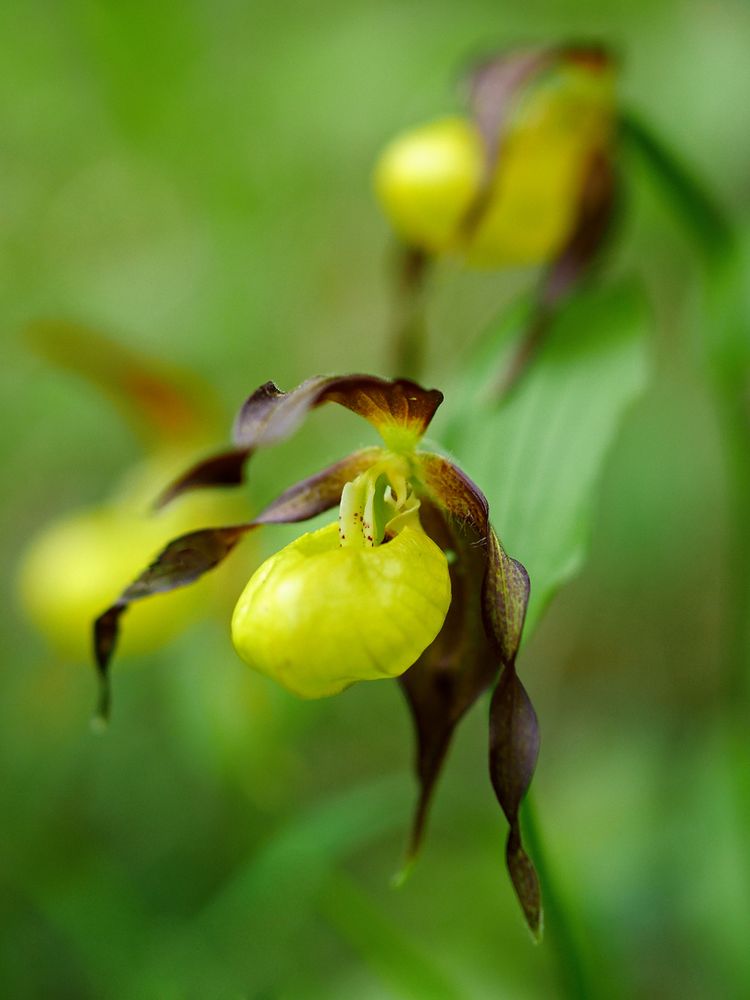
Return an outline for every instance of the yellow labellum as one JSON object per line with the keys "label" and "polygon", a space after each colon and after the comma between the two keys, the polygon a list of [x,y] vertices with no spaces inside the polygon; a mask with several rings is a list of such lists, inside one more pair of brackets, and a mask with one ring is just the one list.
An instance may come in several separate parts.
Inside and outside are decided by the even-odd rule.
{"label": "yellow labellum", "polygon": [[372,547],[340,547],[337,524],[304,535],[267,560],[250,579],[233,613],[232,636],[237,653],[252,667],[274,678],[294,693],[310,699],[335,694],[356,681],[398,676],[409,668],[440,631],[450,603],[450,582],[446,556],[416,523],[407,525],[390,542]]}

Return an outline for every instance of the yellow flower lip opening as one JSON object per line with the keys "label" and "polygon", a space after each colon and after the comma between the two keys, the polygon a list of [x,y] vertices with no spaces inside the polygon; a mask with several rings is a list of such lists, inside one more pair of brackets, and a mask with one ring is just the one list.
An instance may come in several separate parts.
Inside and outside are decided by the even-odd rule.
{"label": "yellow flower lip opening", "polygon": [[341,547],[337,523],[302,536],[267,560],[249,581],[236,606],[232,621],[232,640],[239,655],[254,668],[276,679],[293,693],[309,699],[335,694],[356,681],[395,677],[407,670],[438,635],[448,610],[451,594],[447,560],[442,551],[417,524],[409,523],[389,542],[371,547]]}

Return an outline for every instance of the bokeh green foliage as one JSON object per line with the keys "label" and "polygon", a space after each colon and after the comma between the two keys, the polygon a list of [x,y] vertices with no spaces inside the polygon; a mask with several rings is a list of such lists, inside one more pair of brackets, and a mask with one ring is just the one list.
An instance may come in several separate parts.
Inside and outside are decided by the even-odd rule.
{"label": "bokeh green foliage", "polygon": [[[323,705],[303,705],[244,670],[220,622],[193,628],[164,652],[118,670],[116,719],[107,739],[96,741],[87,728],[94,683],[86,668],[57,661],[17,612],[13,569],[28,537],[55,515],[101,499],[138,447],[94,392],[31,357],[18,332],[39,315],[80,319],[205,375],[229,408],[267,377],[288,388],[315,371],[385,369],[387,231],[369,192],[371,164],[390,134],[453,107],[450,74],[469,51],[532,38],[599,36],[623,51],[623,99],[641,109],[712,185],[741,233],[746,234],[750,15],[740,1],[508,5],[405,2],[373,5],[39,1],[0,5],[0,207],[0,287],[5,353],[2,369],[3,550],[0,700],[0,992],[15,997],[550,997],[560,992],[554,944],[534,949],[521,924],[501,865],[504,828],[487,783],[484,707],[467,719],[443,777],[425,855],[403,891],[388,886],[406,837],[411,791],[408,720],[394,685],[362,685]],[[535,786],[540,823],[584,953],[615,996],[703,997],[748,992],[747,899],[742,880],[742,834],[750,817],[736,814],[724,745],[710,721],[721,687],[721,623],[727,588],[722,437],[711,405],[699,342],[706,336],[699,258],[641,167],[628,160],[622,236],[610,268],[643,281],[657,315],[648,349],[655,372],[649,388],[630,408],[603,473],[589,528],[590,556],[581,576],[556,599],[518,664],[543,720],[543,750]],[[448,391],[444,414],[450,419],[456,362],[529,279],[529,274],[466,274],[448,261],[434,278],[429,380]],[[256,461],[250,505],[364,441],[356,419],[321,411],[297,439]],[[258,544],[271,552],[295,532],[271,528]],[[501,502],[497,502],[496,527],[505,539]]]}

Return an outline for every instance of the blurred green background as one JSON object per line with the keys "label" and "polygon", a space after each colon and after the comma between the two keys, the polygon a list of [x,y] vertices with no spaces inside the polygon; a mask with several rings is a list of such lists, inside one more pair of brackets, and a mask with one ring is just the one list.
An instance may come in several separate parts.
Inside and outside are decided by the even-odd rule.
{"label": "blurred green background", "polygon": [[[116,668],[115,722],[102,740],[88,730],[95,688],[90,667],[61,662],[23,620],[16,595],[16,567],[30,536],[53,517],[101,499],[138,453],[138,444],[96,391],[33,356],[20,332],[39,316],[83,321],[129,344],[203,374],[230,410],[257,384],[272,378],[286,389],[317,371],[387,371],[389,233],[371,194],[371,166],[393,132],[458,106],[454,82],[468,55],[520,41],[601,38],[622,54],[622,101],[642,112],[708,183],[742,233],[748,231],[750,8],[740,0],[478,2],[278,3],[31,1],[0,4],[0,304],[4,334],[0,436],[3,457],[0,794],[0,995],[16,998],[545,998],[569,995],[554,934],[536,948],[524,927],[502,863],[505,826],[486,777],[486,703],[480,703],[461,727],[439,789],[424,856],[404,889],[389,887],[407,835],[413,793],[410,725],[396,685],[363,684],[328,702],[302,704],[244,668],[221,621],[198,624],[162,652]],[[750,996],[746,868],[748,817],[736,812],[725,736],[713,724],[713,708],[722,687],[720,626],[727,585],[722,444],[697,346],[701,319],[696,257],[652,189],[631,170],[620,256],[646,282],[656,313],[651,386],[629,413],[602,479],[585,571],[554,602],[518,664],[540,715],[544,744],[534,787],[539,821],[577,944],[602,996],[696,998]],[[439,268],[429,312],[432,334],[428,382],[449,388],[457,358],[532,276],[470,273],[448,262]],[[295,441],[257,459],[248,512],[287,484],[370,438],[349,414],[320,411]],[[291,537],[288,529],[272,529],[254,542],[254,560]]]}

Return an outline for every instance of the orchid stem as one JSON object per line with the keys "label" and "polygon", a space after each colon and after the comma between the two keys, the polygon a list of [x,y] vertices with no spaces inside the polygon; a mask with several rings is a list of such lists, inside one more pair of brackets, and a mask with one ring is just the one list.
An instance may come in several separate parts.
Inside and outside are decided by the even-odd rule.
{"label": "orchid stem", "polygon": [[429,258],[422,250],[408,246],[400,248],[395,268],[394,283],[395,289],[394,322],[392,340],[392,363],[395,376],[417,380],[421,377],[425,362],[426,346],[426,326],[424,314],[424,290],[429,267]]}

